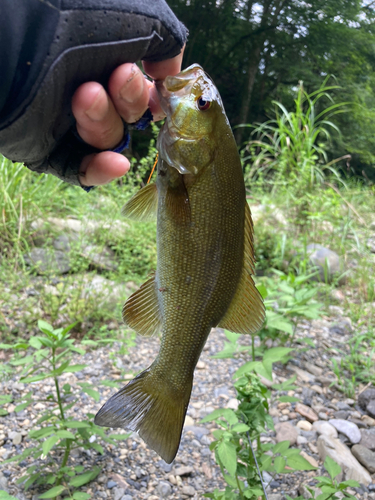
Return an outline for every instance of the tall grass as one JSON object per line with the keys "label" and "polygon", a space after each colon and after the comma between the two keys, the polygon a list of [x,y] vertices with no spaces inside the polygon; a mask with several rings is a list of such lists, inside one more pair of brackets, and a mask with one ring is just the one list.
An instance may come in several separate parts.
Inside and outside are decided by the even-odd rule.
{"label": "tall grass", "polygon": [[[253,130],[243,153],[243,161],[251,166],[246,171],[246,183],[251,185],[253,180],[259,178],[271,187],[273,193],[282,186],[292,188],[294,193],[298,195],[311,190],[325,180],[327,174],[332,175],[342,183],[339,175],[333,165],[341,160],[350,158],[349,154],[328,162],[327,145],[331,138],[331,131],[340,134],[339,128],[330,120],[334,115],[347,111],[346,103],[334,103],[330,92],[339,87],[326,85],[327,78],[318,90],[309,94],[304,90],[303,82],[299,82],[294,111],[288,111],[282,103],[274,101],[276,117],[263,123],[252,126]],[[328,106],[323,107],[322,98],[328,99]]]}
{"label": "tall grass", "polygon": [[54,204],[53,200],[62,183],[61,181],[51,175],[39,174],[33,173],[20,163],[13,163],[0,155],[0,252],[4,252],[8,253],[12,248],[16,252],[27,245],[25,237],[26,222],[31,213],[35,214],[42,214],[44,209]]}

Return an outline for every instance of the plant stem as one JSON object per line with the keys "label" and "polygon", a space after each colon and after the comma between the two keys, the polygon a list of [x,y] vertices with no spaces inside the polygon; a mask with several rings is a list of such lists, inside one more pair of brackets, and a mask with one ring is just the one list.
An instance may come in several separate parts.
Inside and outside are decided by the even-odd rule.
{"label": "plant stem", "polygon": [[252,337],[252,361],[255,361],[255,338],[253,334]]}

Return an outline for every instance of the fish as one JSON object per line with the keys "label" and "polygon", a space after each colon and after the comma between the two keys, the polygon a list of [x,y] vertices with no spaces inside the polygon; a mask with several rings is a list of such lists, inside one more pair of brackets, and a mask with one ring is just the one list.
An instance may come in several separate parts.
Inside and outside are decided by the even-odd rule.
{"label": "fish", "polygon": [[161,332],[160,350],[152,364],[107,401],[94,418],[96,425],[137,431],[146,444],[168,463],[172,462],[177,453],[192,389],[194,371],[211,329],[217,327],[241,334],[255,334],[263,324],[265,314],[263,300],[253,281],[254,263],[253,223],[246,197],[242,168],[237,146],[218,91],[211,79],[198,64],[194,64],[178,74],[155,83],[166,119],[158,135],[157,146],[159,153],[156,182],[145,186],[130,199],[123,209],[124,215],[134,220],[144,221],[157,216],[157,269],[128,299],[123,308],[123,321],[141,335],[150,336]]}

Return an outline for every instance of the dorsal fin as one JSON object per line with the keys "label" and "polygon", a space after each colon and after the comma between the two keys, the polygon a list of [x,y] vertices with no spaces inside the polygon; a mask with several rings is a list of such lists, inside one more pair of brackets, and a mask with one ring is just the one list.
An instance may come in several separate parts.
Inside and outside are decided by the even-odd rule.
{"label": "dorsal fin", "polygon": [[224,317],[220,322],[218,326],[236,333],[249,334],[256,333],[261,327],[264,321],[265,315],[265,311],[263,301],[261,296],[255,285],[251,275],[255,272],[254,265],[253,227],[250,209],[246,202],[245,209],[245,223],[244,246],[244,263],[240,280],[238,287],[230,305]]}
{"label": "dorsal fin", "polygon": [[139,221],[146,221],[156,216],[158,203],[158,194],[156,184],[152,183],[145,186],[134,195],[125,205],[122,210],[122,214],[127,217],[134,220]]}
{"label": "dorsal fin", "polygon": [[160,330],[162,323],[162,316],[159,305],[157,285],[155,281],[155,271],[150,278],[135,292],[131,295],[124,305],[123,310],[123,319],[126,325],[133,329],[138,333],[145,336],[150,336],[155,334]]}

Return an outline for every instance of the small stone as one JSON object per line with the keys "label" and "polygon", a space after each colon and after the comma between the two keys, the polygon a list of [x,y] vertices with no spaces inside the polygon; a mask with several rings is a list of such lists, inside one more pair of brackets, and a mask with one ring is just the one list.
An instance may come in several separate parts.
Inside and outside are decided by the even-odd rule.
{"label": "small stone", "polygon": [[332,419],[328,421],[332,425],[341,433],[345,435],[353,444],[358,444],[361,440],[361,434],[359,430],[357,425],[353,423],[346,420],[336,419]]}
{"label": "small stone", "polygon": [[366,425],[370,427],[375,427],[375,419],[367,415],[363,415],[361,418],[361,419],[364,423]]}
{"label": "small stone", "polygon": [[369,449],[373,451],[375,450],[375,429],[362,429],[360,430],[361,434],[361,438],[360,445],[364,446]]}
{"label": "small stone", "polygon": [[22,434],[19,432],[12,431],[8,433],[9,438],[11,439],[14,445],[19,445],[22,441]]}
{"label": "small stone", "polygon": [[[127,494],[125,495],[120,499],[123,500],[133,500],[133,497],[131,495]],[[151,500],[151,498],[149,499]]]}
{"label": "small stone", "polygon": [[318,415],[319,419],[322,420],[328,420],[329,418],[327,414],[323,412],[319,412]]}
{"label": "small stone", "polygon": [[358,399],[358,403],[360,407],[365,411],[368,404],[371,400],[375,400],[375,388],[368,388],[360,394],[359,393]]}
{"label": "small stone", "polygon": [[7,492],[8,490],[8,481],[6,477],[0,471],[0,491],[2,491],[2,490]]}
{"label": "small stone", "polygon": [[107,485],[106,485],[108,489],[111,489],[115,487],[116,485],[117,487],[117,483],[115,481],[111,480],[110,479],[107,483]]}
{"label": "small stone", "polygon": [[290,445],[294,445],[297,442],[298,432],[296,428],[288,422],[284,422],[275,425],[276,435],[276,440],[277,442],[286,441],[290,441]]}
{"label": "small stone", "polygon": [[345,402],[341,402],[339,401],[336,405],[339,411],[340,410],[345,410],[350,411],[352,410],[350,406]]}
{"label": "small stone", "polygon": [[305,452],[306,451],[302,451],[301,450],[300,455],[308,461],[313,467],[317,468],[319,466],[317,461],[312,457]]}
{"label": "small stone", "polygon": [[114,500],[121,500],[125,493],[125,490],[126,489],[117,487],[113,489],[114,496]]}
{"label": "small stone", "polygon": [[319,420],[313,423],[313,429],[317,431],[319,433],[317,434],[325,435],[332,438],[337,438],[338,434],[336,429],[334,426],[327,422]]}
{"label": "small stone", "polygon": [[311,389],[318,393],[319,394],[323,394],[323,388],[315,384],[311,386]]}
{"label": "small stone", "polygon": [[339,441],[338,439],[333,439],[323,435],[318,438],[318,449],[320,458],[324,461],[327,455],[338,463],[342,468],[346,480],[353,479],[367,486],[371,482],[371,478],[368,472],[361,465],[352,454],[347,446]]}
{"label": "small stone", "polygon": [[39,402],[35,404],[34,409],[37,410],[43,410],[47,407],[42,403]]}
{"label": "small stone", "polygon": [[301,403],[297,403],[295,409],[295,411],[299,413],[304,417],[311,422],[314,422],[318,420],[318,417],[314,411],[309,407]]}
{"label": "small stone", "polygon": [[184,485],[186,486],[183,486],[182,491],[181,489],[182,494],[193,497],[195,495],[195,491],[194,487],[188,485]]}
{"label": "small stone", "polygon": [[184,425],[187,426],[194,426],[194,422],[193,418],[188,415],[185,416],[185,421]]}
{"label": "small stone", "polygon": [[319,244],[314,243],[307,245],[307,251],[309,255],[309,259],[311,263],[316,269],[318,271],[318,275],[313,278],[318,281],[331,283],[334,276],[340,274],[342,274],[344,270],[343,263],[338,254],[331,250]]}
{"label": "small stone", "polygon": [[366,409],[367,412],[371,417],[375,417],[375,400],[372,400],[367,404]]}
{"label": "small stone", "polygon": [[196,365],[196,368],[199,369],[204,369],[206,368],[206,364],[203,361],[199,360]]}
{"label": "small stone", "polygon": [[305,367],[310,373],[316,376],[319,376],[323,374],[323,369],[311,363],[307,362],[306,361]]}
{"label": "small stone", "polygon": [[349,415],[349,412],[344,410],[340,410],[335,412],[334,413],[334,417],[337,419],[341,419],[346,420]]}
{"label": "small stone", "polygon": [[359,462],[371,473],[375,473],[375,453],[364,446],[360,445],[354,445],[351,449],[352,454],[356,457]]}
{"label": "small stone", "polygon": [[193,471],[193,467],[189,466],[181,466],[177,468],[176,468],[174,472],[175,475],[178,476],[187,476],[191,475]]}
{"label": "small stone", "polygon": [[171,495],[172,493],[172,489],[171,484],[165,481],[160,481],[157,487],[157,490],[161,498],[165,498]]}
{"label": "small stone", "polygon": [[288,368],[292,370],[296,373],[298,379],[302,382],[310,383],[314,383],[315,381],[315,376],[307,371],[303,370],[296,366],[292,365],[289,362],[288,367]]}
{"label": "small stone", "polygon": [[238,408],[239,403],[237,399],[233,398],[231,398],[228,402],[226,406],[226,407],[230,409],[237,410]]}
{"label": "small stone", "polygon": [[306,437],[302,436],[299,435],[297,438],[297,445],[302,445],[307,443],[308,442]]}
{"label": "small stone", "polygon": [[301,429],[305,431],[310,431],[312,428],[312,424],[309,422],[305,420],[301,420],[297,422],[296,426]]}

